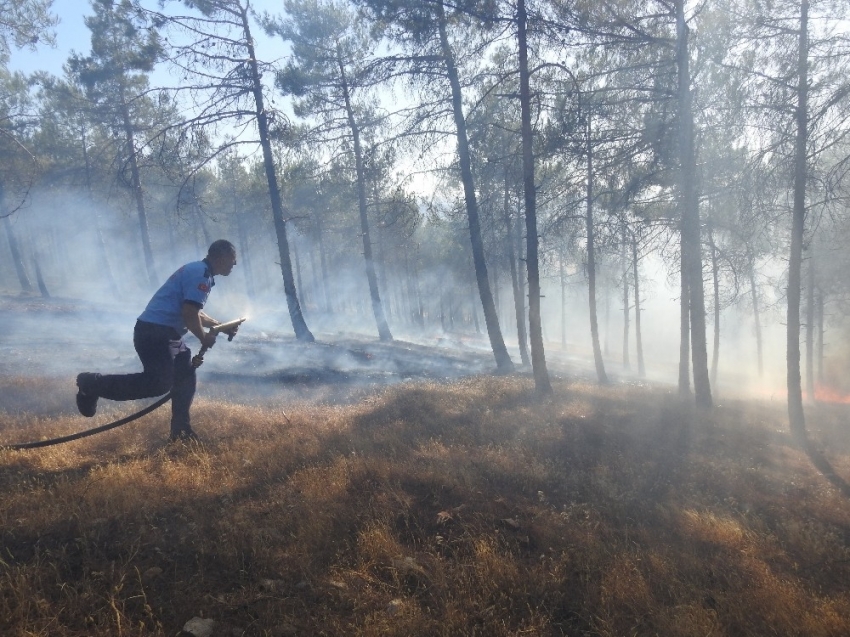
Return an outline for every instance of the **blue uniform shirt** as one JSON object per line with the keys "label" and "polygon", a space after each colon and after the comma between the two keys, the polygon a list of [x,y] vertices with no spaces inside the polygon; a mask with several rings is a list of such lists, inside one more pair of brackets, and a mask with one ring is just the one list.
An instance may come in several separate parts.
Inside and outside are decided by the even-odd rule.
{"label": "blue uniform shirt", "polygon": [[153,296],[138,320],[171,327],[183,335],[188,329],[183,322],[182,307],[185,301],[203,308],[211,290],[215,284],[213,276],[208,265],[205,260],[186,264],[173,273]]}

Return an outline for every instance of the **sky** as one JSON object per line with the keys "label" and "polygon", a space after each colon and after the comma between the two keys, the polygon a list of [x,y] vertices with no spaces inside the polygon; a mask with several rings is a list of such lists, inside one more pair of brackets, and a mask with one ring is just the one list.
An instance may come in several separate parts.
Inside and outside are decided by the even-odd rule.
{"label": "sky", "polygon": [[[9,66],[11,70],[24,72],[28,74],[39,70],[46,71],[58,76],[63,74],[62,67],[72,51],[83,54],[88,54],[90,43],[90,33],[84,24],[84,17],[92,13],[91,5],[88,1],[74,0],[53,0],[52,13],[59,17],[60,22],[56,28],[56,44],[54,48],[44,44],[38,45],[35,51],[24,49],[12,51]],[[275,41],[269,39],[261,29],[256,28],[253,33],[257,42],[258,56],[267,59],[277,57],[271,47],[282,49],[282,44],[279,39]],[[251,5],[256,12],[282,13],[283,0],[252,0]]]}

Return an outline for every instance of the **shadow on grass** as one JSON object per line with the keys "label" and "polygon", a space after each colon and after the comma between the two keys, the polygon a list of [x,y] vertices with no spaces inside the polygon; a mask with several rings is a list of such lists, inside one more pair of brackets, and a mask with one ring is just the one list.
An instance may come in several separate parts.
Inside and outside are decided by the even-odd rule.
{"label": "shadow on grass", "polygon": [[[137,634],[173,634],[191,614],[199,613],[244,628],[244,635],[262,635],[287,621],[304,634],[414,635],[701,634],[840,634],[847,622],[826,626],[829,608],[841,609],[848,568],[840,563],[842,512],[823,515],[830,501],[810,487],[793,485],[805,472],[782,463],[792,446],[773,428],[754,429],[743,406],[721,409],[713,422],[664,391],[561,383],[552,399],[539,400],[530,379],[515,376],[398,385],[367,396],[353,405],[287,407],[285,419],[273,409],[201,403],[196,410],[199,431],[211,442],[205,446],[158,450],[151,434],[135,431],[123,441],[140,451],[111,458],[108,466],[19,457],[0,473],[7,499],[2,510],[6,596],[0,599],[0,627],[11,634],[51,621],[65,631],[52,634],[115,635],[116,623],[146,627]],[[88,458],[121,445],[118,437],[91,444]]]}

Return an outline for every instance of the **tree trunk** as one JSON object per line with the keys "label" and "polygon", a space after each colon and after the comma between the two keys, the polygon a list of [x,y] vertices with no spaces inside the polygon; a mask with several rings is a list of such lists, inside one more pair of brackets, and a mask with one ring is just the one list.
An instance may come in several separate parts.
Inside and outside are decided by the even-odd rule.
{"label": "tree trunk", "polygon": [[305,235],[305,239],[309,241],[308,247],[310,271],[311,271],[311,286],[310,284],[311,293],[316,302],[317,309],[324,312],[325,304],[323,289],[323,282],[321,278],[321,267],[319,251],[315,249],[312,239],[309,235]]}
{"label": "tree trunk", "polygon": [[297,288],[302,291],[302,296],[304,300],[305,306],[309,304],[310,300],[309,296],[305,290],[302,278],[302,272],[300,262],[298,246],[298,238],[296,234],[291,244],[293,260],[294,260],[294,270]]}
{"label": "tree trunk", "polygon": [[[256,288],[254,275],[252,261],[248,247],[247,230],[243,216],[239,211],[236,215],[237,235],[239,244],[240,258],[243,274],[245,279],[247,295],[252,300],[256,300]],[[234,205],[237,203],[234,198]]]}
{"label": "tree trunk", "polygon": [[610,328],[610,312],[611,292],[610,288],[606,284],[605,289],[605,302],[604,309],[605,313],[604,320],[604,332],[603,353],[606,358],[610,354],[609,346],[610,338],[609,340]]}
{"label": "tree trunk", "polygon": [[247,8],[240,7],[242,25],[248,49],[248,62],[257,117],[257,125],[263,154],[264,166],[268,184],[273,218],[279,251],[281,271],[290,318],[297,339],[306,342],[314,342],[314,337],[308,328],[301,309],[293,274],[282,201],[276,175],[273,155],[269,135],[267,114],[264,106],[263,89],[248,19]]}
{"label": "tree trunk", "polygon": [[818,336],[817,345],[817,383],[822,386],[824,382],[824,339],[825,335],[824,328],[824,294],[822,289],[818,288],[817,301],[817,332]]}
{"label": "tree trunk", "polygon": [[592,347],[597,378],[600,383],[607,384],[608,378],[605,369],[600,343],[597,311],[596,284],[597,277],[595,233],[593,214],[594,188],[593,152],[590,117],[588,120],[586,134],[587,151],[586,206],[585,223],[587,246],[587,267],[589,314]]}
{"label": "tree trunk", "polygon": [[129,109],[124,92],[123,82],[120,86],[120,102],[121,106],[125,139],[127,145],[128,161],[131,170],[132,190],[136,205],[139,225],[140,237],[142,242],[143,252],[149,283],[155,288],[160,284],[156,274],[152,252],[146,209],[144,201],[144,195],[138,163],[137,152],[135,148],[135,140],[134,129],[130,117]]}
{"label": "tree trunk", "polygon": [[629,272],[630,268],[629,263],[627,247],[627,234],[625,222],[621,222],[621,253],[620,253],[622,268],[623,304],[623,368],[630,371],[629,346],[630,316]]}
{"label": "tree trunk", "polygon": [[[210,246],[212,242],[212,238],[207,226],[206,220],[204,219],[204,215],[194,191],[192,196],[193,200],[192,205],[195,216],[197,218],[204,240],[204,250]],[[194,182],[193,184],[193,190],[194,188]]]}
{"label": "tree trunk", "polygon": [[530,81],[528,63],[527,26],[527,16],[525,0],[517,0],[517,29],[519,68],[524,192],[527,238],[526,265],[528,273],[529,311],[529,325],[532,367],[537,391],[542,394],[552,394],[552,388],[547,369],[543,344],[541,313],[541,298],[538,249],[539,241],[537,230],[536,203],[536,187],[534,173],[534,161],[532,141]]}
{"label": "tree trunk", "polygon": [[[3,216],[3,224],[6,232],[12,259],[15,269],[22,291],[28,293],[33,291],[32,285],[24,267],[23,261],[17,237],[12,226],[9,216]],[[2,201],[2,190],[0,190],[0,201]]]}
{"label": "tree trunk", "polygon": [[479,300],[477,293],[476,295],[475,282],[470,280],[471,287],[470,301],[470,312],[471,310],[473,324],[476,334],[481,335],[481,330],[477,309],[477,307]]}
{"label": "tree trunk", "polygon": [[380,341],[389,341],[393,340],[381,300],[371,242],[370,228],[368,220],[366,193],[366,177],[364,169],[359,127],[355,119],[344,68],[338,42],[337,45],[337,61],[342,80],[342,87],[347,119],[352,138],[357,184],[358,204],[363,252],[372,308],[376,323]]}
{"label": "tree trunk", "polygon": [[520,275],[517,261],[519,256],[514,248],[520,243],[514,231],[510,216],[510,195],[508,171],[506,168],[505,172],[504,215],[506,227],[506,246],[508,254],[512,285],[517,331],[517,337],[522,365],[528,365],[530,361],[528,353],[524,314],[525,310],[523,293],[520,281]]}
{"label": "tree trunk", "polygon": [[413,272],[414,295],[416,306],[417,323],[422,330],[425,326],[425,310],[422,299],[419,272],[418,264],[419,252],[419,244],[417,243],[414,255]]}
{"label": "tree trunk", "polygon": [[815,322],[815,285],[816,277],[814,256],[809,259],[807,271],[808,276],[806,308],[806,334],[805,338],[806,346],[806,388],[809,401],[814,402],[815,398],[814,350]]}
{"label": "tree trunk", "polygon": [[645,376],[645,366],[642,342],[641,317],[641,310],[638,257],[637,240],[633,234],[632,239],[632,255],[634,288],[635,310],[635,334],[638,365],[638,372],[641,377]]}
{"label": "tree trunk", "polygon": [[716,382],[719,362],[720,336],[720,317],[721,313],[719,287],[719,268],[716,245],[714,239],[712,226],[709,226],[709,240],[711,263],[713,287],[714,311],[713,342],[713,350],[710,377],[711,386],[716,386]]}
{"label": "tree trunk", "polygon": [[680,308],[680,339],[679,362],[678,388],[680,397],[690,396],[691,391],[690,384],[690,310],[688,278],[683,253],[680,258],[680,279],[681,283]]}
{"label": "tree trunk", "polygon": [[328,276],[327,254],[324,242],[323,219],[321,212],[316,214],[316,229],[319,248],[319,252],[321,271],[321,276],[322,290],[325,306],[325,311],[331,313],[333,309],[331,301],[329,275]]}
{"label": "tree trunk", "polygon": [[809,1],[802,0],[799,35],[797,103],[795,118],[796,124],[794,184],[789,265],[789,277],[787,295],[787,381],[789,424],[792,435],[801,444],[807,443],[807,437],[802,395],[800,364],[800,320],[802,255],[806,209],[806,181],[807,173],[806,150],[808,138],[808,39],[807,34]]}
{"label": "tree trunk", "polygon": [[567,288],[565,266],[565,255],[563,249],[560,249],[558,258],[559,266],[560,298],[561,298],[560,311],[560,323],[561,349],[566,352],[567,346],[567,312],[566,289]]}
{"label": "tree trunk", "polygon": [[42,298],[50,298],[50,294],[43,276],[41,265],[40,251],[37,248],[35,239],[31,231],[26,234],[29,234],[29,246],[38,288]]}
{"label": "tree trunk", "polygon": [[445,303],[445,299],[446,291],[444,288],[440,288],[440,321],[441,329],[443,333],[447,332],[446,322]]}
{"label": "tree trunk", "polygon": [[463,111],[461,88],[452,50],[449,43],[446,28],[446,19],[443,0],[436,3],[440,40],[450,86],[453,114],[457,132],[458,155],[465,198],[476,278],[489,338],[499,372],[505,373],[513,371],[514,367],[504,342],[489,282],[480,226],[478,207],[475,191],[465,118]]}
{"label": "tree trunk", "polygon": [[756,283],[754,259],[748,245],[748,275],[751,288],[755,334],[756,338],[757,354],[757,369],[759,378],[763,378],[763,355],[762,332],[758,294],[758,289]]}
{"label": "tree trunk", "polygon": [[[115,277],[110,263],[108,257],[105,238],[100,222],[100,216],[99,212],[94,212],[94,222],[97,244],[97,250],[101,272],[106,275],[110,292],[116,299],[120,297],[120,290]],[[91,172],[91,163],[88,151],[86,129],[84,122],[80,127],[81,146],[83,155],[87,193],[92,206],[96,211],[93,192]]]}
{"label": "tree trunk", "polygon": [[686,268],[690,304],[691,344],[695,401],[698,407],[711,408],[712,402],[706,342],[705,308],[701,250],[699,204],[697,195],[696,168],[688,44],[689,31],[684,16],[684,0],[676,0],[678,89],[678,109],[680,128],[679,148],[680,152],[680,196],[682,227],[682,244],[683,262]]}

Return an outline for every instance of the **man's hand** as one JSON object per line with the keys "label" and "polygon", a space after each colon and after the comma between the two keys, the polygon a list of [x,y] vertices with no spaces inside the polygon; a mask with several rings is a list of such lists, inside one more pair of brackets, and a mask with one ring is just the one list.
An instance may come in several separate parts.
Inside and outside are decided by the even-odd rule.
{"label": "man's hand", "polygon": [[236,325],[231,328],[227,330],[222,331],[222,333],[227,335],[228,337],[228,341],[232,341],[233,339],[236,335],[238,331],[240,325]]}
{"label": "man's hand", "polygon": [[209,349],[213,347],[216,341],[217,334],[213,333],[204,333],[202,339],[200,339],[202,347]]}

